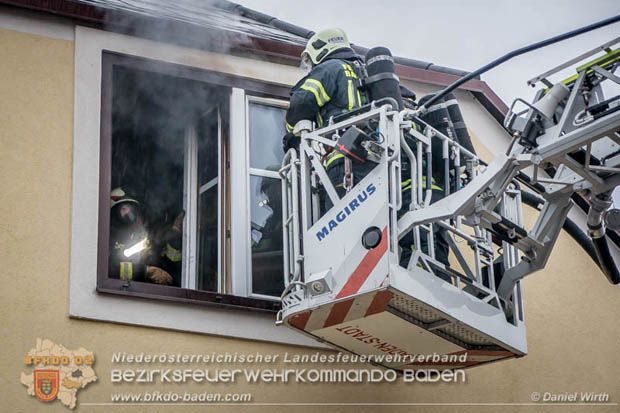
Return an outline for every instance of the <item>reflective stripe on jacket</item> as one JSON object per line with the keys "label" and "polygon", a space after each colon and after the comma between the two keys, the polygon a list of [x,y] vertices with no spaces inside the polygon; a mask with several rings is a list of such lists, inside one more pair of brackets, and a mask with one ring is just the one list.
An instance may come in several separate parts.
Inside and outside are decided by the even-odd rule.
{"label": "reflective stripe on jacket", "polygon": [[305,77],[300,80],[292,89],[289,108],[286,115],[287,131],[291,132],[295,124],[301,120],[310,120],[316,122],[318,126],[322,126],[323,122],[331,117],[362,106],[363,99],[358,88],[358,77],[351,63],[341,59],[329,59],[318,65]]}

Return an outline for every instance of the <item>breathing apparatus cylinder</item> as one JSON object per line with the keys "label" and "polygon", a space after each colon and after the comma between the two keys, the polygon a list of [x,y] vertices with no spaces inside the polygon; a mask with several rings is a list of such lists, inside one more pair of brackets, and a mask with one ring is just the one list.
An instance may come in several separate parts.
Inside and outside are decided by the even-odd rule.
{"label": "breathing apparatus cylinder", "polygon": [[370,101],[376,101],[383,98],[391,98],[395,100],[399,107],[394,109],[403,110],[403,103],[400,91],[399,80],[395,72],[394,61],[391,53],[389,49],[384,47],[375,47],[368,51],[365,58],[366,68],[368,75],[365,81],[366,88],[370,96]]}
{"label": "breathing apparatus cylinder", "polygon": [[457,142],[470,152],[476,155],[476,152],[470,137],[459,106],[454,94],[451,93],[443,97],[456,135]]}
{"label": "breathing apparatus cylinder", "polygon": [[[438,130],[442,133],[457,142],[456,130],[455,132],[454,124],[446,103],[443,99],[441,99],[430,107],[427,110],[420,118],[427,123]],[[419,102],[419,105],[423,105],[428,100],[434,96],[432,94],[422,97]]]}
{"label": "breathing apparatus cylinder", "polygon": [[[420,118],[420,119],[450,138],[456,141],[456,133],[448,110],[445,102],[442,99],[431,106]],[[446,174],[448,169],[452,169],[454,165],[454,161],[449,158],[449,154],[443,154],[443,140],[435,138],[431,140],[432,152],[432,156],[433,178],[443,187],[445,183]],[[419,105],[423,105],[428,100],[434,96],[431,94],[420,98]]]}

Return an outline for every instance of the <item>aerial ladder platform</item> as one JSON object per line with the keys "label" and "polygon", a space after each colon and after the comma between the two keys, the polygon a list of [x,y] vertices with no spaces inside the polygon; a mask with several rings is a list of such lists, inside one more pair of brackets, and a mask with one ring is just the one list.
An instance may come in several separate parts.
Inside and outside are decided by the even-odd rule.
{"label": "aerial ladder platform", "polygon": [[[282,179],[284,238],[284,290],[277,322],[339,350],[365,356],[371,362],[391,369],[450,369],[470,367],[528,354],[521,280],[545,266],[573,203],[570,197],[577,193],[589,200],[588,233],[597,252],[598,263],[612,283],[620,282],[606,243],[604,223],[617,220],[617,210],[611,210],[611,193],[620,182],[620,96],[605,98],[602,85],[620,82],[614,72],[620,63],[620,49],[611,50],[619,38],[528,81],[541,87],[532,104],[517,98],[503,123],[514,139],[506,153],[498,153],[488,166],[469,150],[422,120],[425,108],[397,110],[395,103],[376,102],[314,130],[309,122],[300,122],[295,128],[301,135],[300,148],[287,151],[280,172]],[[349,148],[361,148],[374,167],[341,197],[327,175],[320,150]],[[518,180],[525,170],[533,174],[529,185],[544,185],[544,204],[532,229],[523,224],[522,193]],[[432,159],[441,159],[446,169],[443,199],[431,204]],[[451,255],[450,266],[435,259],[434,238],[438,226],[446,233]],[[548,77],[603,50],[604,55],[577,68],[576,75],[554,85]],[[413,241],[411,259],[402,265],[400,239],[411,234]],[[410,204],[403,205],[401,182],[411,180]],[[432,157],[436,139],[441,142],[441,157]],[[408,175],[403,177],[402,165],[405,158],[409,162]],[[418,355],[438,355],[444,357],[422,358]],[[423,128],[412,128],[412,121]],[[352,142],[351,130],[357,132]]]}

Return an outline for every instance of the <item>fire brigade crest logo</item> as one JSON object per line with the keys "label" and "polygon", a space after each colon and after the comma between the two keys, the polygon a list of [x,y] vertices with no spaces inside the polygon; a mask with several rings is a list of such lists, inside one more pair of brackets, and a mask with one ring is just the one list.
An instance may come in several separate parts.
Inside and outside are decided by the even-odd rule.
{"label": "fire brigade crest logo", "polygon": [[34,370],[34,384],[35,396],[40,400],[46,402],[53,401],[57,397],[59,389],[59,370]]}
{"label": "fire brigade crest logo", "polygon": [[30,350],[24,358],[24,365],[35,368],[30,372],[21,372],[21,383],[27,387],[27,393],[43,402],[53,402],[57,400],[70,409],[75,408],[77,401],[78,390],[85,388],[88,384],[97,380],[93,367],[95,359],[93,353],[83,348],[75,350],[70,350],[47,339],[38,338],[35,347]]}

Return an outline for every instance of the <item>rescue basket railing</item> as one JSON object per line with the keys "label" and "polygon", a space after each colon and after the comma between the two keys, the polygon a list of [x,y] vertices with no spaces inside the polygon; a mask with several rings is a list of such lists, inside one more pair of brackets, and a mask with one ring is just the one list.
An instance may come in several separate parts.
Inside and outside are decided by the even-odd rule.
{"label": "rescue basket railing", "polygon": [[[353,112],[351,116],[338,122],[332,122],[321,129],[313,130],[308,125],[297,131],[302,138],[298,150],[292,149],[285,154],[280,172],[282,180],[284,276],[285,289],[281,296],[284,307],[299,300],[305,293],[303,270],[304,257],[303,252],[303,239],[307,232],[328,210],[323,206],[326,204],[337,205],[340,199],[335,187],[328,177],[326,168],[321,157],[322,153],[335,147],[342,132],[353,126],[366,127],[369,121],[378,121],[377,136],[397,136],[398,126],[398,113],[391,110],[391,105],[387,104],[381,107],[371,106],[364,111]],[[397,160],[400,141],[389,145],[386,139],[382,144],[375,147],[376,150],[387,150],[391,146],[391,160]],[[391,196],[390,202],[394,223],[396,222],[396,198]],[[390,180],[400,179],[399,169],[392,169]],[[393,245],[397,245],[397,240],[394,234]],[[394,162],[392,168],[399,164]]]}
{"label": "rescue basket railing", "polygon": [[301,242],[299,234],[299,221],[295,218],[299,216],[298,177],[298,169],[299,163],[295,149],[289,149],[284,156],[282,163],[282,167],[279,172],[281,177],[282,193],[283,229],[283,244],[285,248],[283,256],[284,276],[284,286],[288,291],[290,285],[294,285],[300,281],[301,275],[301,265],[303,258],[301,255]]}
{"label": "rescue basket railing", "polygon": [[[495,269],[500,262],[504,268],[518,264],[518,250],[509,242],[495,239],[496,243],[501,243],[501,255],[493,246],[493,234],[475,221],[465,219],[461,214],[444,219],[438,219],[414,225],[407,231],[399,231],[399,237],[403,238],[408,231],[413,231],[414,251],[406,267],[410,269],[417,265],[434,275],[442,274],[443,278],[467,293],[471,294],[496,307],[501,306],[501,301],[496,292]],[[435,181],[432,176],[435,170],[443,168],[443,180],[441,184],[442,197],[447,197],[459,190],[470,181],[474,179],[482,169],[479,157],[417,116],[415,111],[405,110],[400,113],[402,129],[401,141],[402,155],[407,157],[411,165],[411,173],[406,182],[415,182],[411,187],[411,204],[407,207],[409,211],[429,208]],[[513,190],[507,192],[500,203],[501,215],[511,217],[510,221],[520,227],[522,220],[519,195]],[[444,232],[450,251],[456,259],[456,265],[448,265],[437,261],[435,247],[435,227]],[[521,311],[520,292],[513,296],[518,298],[516,306],[511,302],[503,304],[509,318],[517,323],[513,310]],[[415,143],[415,152],[409,145],[404,137],[406,133]],[[426,237],[427,252],[421,248],[421,235]],[[433,146],[441,149],[441,156],[433,156]],[[423,127],[422,131],[408,127],[412,122]],[[432,145],[432,139],[441,141],[440,145]],[[443,165],[433,165],[439,159]],[[467,256],[468,248],[473,256]],[[461,248],[464,242],[466,249]]]}
{"label": "rescue basket railing", "polygon": [[[394,262],[398,262],[400,241],[410,230],[413,234],[413,253],[407,267],[421,266],[431,277],[440,276],[464,292],[498,308],[502,306],[513,323],[517,322],[514,311],[522,312],[519,286],[515,286],[516,305],[511,301],[502,305],[497,294],[494,269],[500,261],[504,269],[517,264],[520,256],[510,241],[501,241],[501,254],[493,246],[493,234],[478,222],[467,220],[464,216],[441,217],[416,223],[402,232],[398,211],[432,210],[433,188],[438,186],[433,178],[433,140],[441,141],[441,167],[445,169],[442,185],[443,196],[450,196],[452,186],[458,191],[478,175],[481,169],[478,157],[452,139],[418,118],[413,110],[393,111],[390,105],[385,105],[314,130],[302,130],[298,158],[296,150],[288,150],[281,169],[283,196],[284,250],[285,291],[282,295],[283,308],[299,302],[308,294],[304,271],[303,238],[314,234],[307,232],[328,210],[321,206],[327,203],[336,206],[341,199],[328,176],[321,154],[336,147],[344,131],[354,126],[367,129],[369,124],[376,125],[375,136],[383,151],[380,155],[385,163],[390,184],[386,201],[389,211],[389,250],[395,257]],[[516,190],[508,190],[499,203],[502,217],[516,226],[521,226],[520,197]],[[435,226],[447,234],[447,241],[457,263],[449,266],[437,261],[435,251]],[[403,206],[403,188],[410,185],[410,203]],[[402,161],[406,158],[410,164],[409,175],[402,176]],[[421,131],[410,128],[413,121],[425,128]],[[471,254],[463,250],[462,245],[466,245]],[[412,144],[407,143],[406,134]]]}

